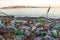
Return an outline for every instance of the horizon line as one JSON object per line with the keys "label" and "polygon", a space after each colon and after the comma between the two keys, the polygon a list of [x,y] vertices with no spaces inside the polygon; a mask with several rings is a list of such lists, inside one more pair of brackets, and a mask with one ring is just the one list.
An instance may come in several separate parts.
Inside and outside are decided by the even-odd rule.
{"label": "horizon line", "polygon": [[21,6],[24,7],[22,6],[29,7],[39,7],[44,8],[48,8],[49,6],[51,7],[54,8],[60,8],[60,6],[51,6],[50,5],[48,6],[31,6],[27,5],[29,6],[23,5],[16,5],[12,6],[8,6],[0,7],[0,8],[9,7]]}

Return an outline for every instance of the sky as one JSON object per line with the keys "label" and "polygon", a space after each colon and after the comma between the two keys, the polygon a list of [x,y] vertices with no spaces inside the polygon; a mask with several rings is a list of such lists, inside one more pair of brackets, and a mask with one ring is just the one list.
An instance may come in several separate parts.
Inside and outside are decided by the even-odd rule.
{"label": "sky", "polygon": [[21,6],[19,5],[25,6],[23,5],[28,6],[50,6],[48,5],[55,6],[59,6],[60,4],[60,0],[0,0],[0,7],[13,6]]}

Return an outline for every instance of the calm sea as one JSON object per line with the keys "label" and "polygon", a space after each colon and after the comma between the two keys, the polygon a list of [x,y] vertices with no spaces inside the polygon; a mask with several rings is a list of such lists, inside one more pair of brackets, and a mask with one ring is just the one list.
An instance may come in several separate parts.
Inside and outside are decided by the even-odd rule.
{"label": "calm sea", "polygon": [[[26,17],[24,16],[31,17],[35,17],[44,16],[45,18],[46,14],[46,13],[48,9],[48,8],[15,8],[11,9],[0,9],[0,10],[9,15],[13,15],[17,17]],[[60,8],[51,8],[48,14],[48,17],[59,18],[60,18]]]}

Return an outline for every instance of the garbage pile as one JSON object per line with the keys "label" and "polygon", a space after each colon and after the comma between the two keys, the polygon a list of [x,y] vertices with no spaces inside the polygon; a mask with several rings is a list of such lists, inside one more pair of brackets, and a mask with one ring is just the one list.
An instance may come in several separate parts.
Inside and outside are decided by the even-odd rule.
{"label": "garbage pile", "polygon": [[28,21],[18,20],[13,20],[7,19],[5,20],[1,20],[0,27],[0,37],[1,35],[0,39],[5,40],[60,40],[60,26],[58,26],[51,24],[48,26],[46,26],[45,21],[44,19],[39,19],[41,20],[37,21],[32,20],[34,21],[30,21],[26,20]]}

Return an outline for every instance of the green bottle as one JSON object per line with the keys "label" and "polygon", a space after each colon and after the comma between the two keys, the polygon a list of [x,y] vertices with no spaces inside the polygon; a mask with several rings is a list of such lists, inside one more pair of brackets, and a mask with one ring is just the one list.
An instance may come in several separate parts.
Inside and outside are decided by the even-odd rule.
{"label": "green bottle", "polygon": [[40,32],[40,37],[45,37],[46,35],[46,33],[44,32]]}
{"label": "green bottle", "polygon": [[44,23],[45,21],[42,17],[40,20],[40,23]]}
{"label": "green bottle", "polygon": [[24,35],[24,32],[20,30],[13,30],[11,31],[17,35]]}
{"label": "green bottle", "polygon": [[24,32],[19,30],[18,30],[16,34],[17,35],[24,35]]}
{"label": "green bottle", "polygon": [[52,31],[52,36],[55,37],[57,37],[58,36],[57,31],[58,30],[52,30],[51,33]]}

